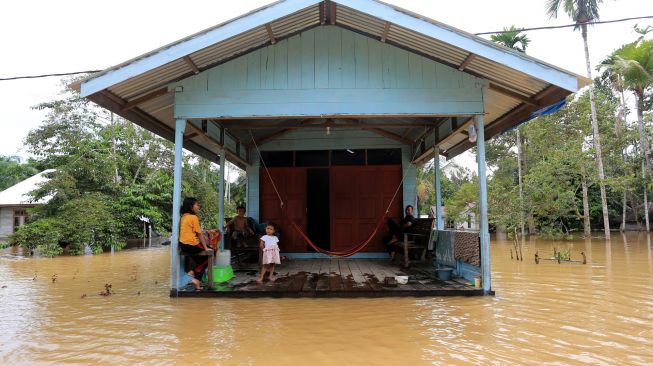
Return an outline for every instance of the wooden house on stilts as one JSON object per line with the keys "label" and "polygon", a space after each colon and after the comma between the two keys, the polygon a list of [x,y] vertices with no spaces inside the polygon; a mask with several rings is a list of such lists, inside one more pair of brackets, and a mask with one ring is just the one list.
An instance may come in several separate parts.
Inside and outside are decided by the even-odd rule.
{"label": "wooden house on stilts", "polygon": [[[480,230],[472,238],[443,228],[442,220],[437,220],[436,265],[452,266],[456,275],[469,280],[478,275],[483,287],[464,294],[491,294],[490,247],[488,230],[485,141],[527,120],[533,113],[560,102],[590,82],[585,78],[433,20],[375,0],[285,0],[274,3],[98,73],[76,84],[82,96],[175,143],[175,168],[170,283],[172,297],[184,294],[177,246],[181,185],[182,147],[223,166],[226,159],[247,171],[247,214],[259,221],[275,221],[283,231],[282,250],[290,257],[307,259],[305,267],[298,258],[292,265],[300,276],[261,289],[250,285],[202,294],[247,296],[247,292],[267,295],[310,296],[320,293],[320,273],[338,272],[363,282],[364,291],[348,290],[344,279],[322,293],[345,297],[355,292],[364,296],[462,294],[466,289],[425,281],[413,281],[408,290],[386,289],[363,275],[377,271],[377,281],[390,271],[376,266],[372,258],[388,258],[381,240],[386,228],[377,222],[386,217],[400,219],[405,206],[416,202],[416,166],[440,154],[449,159],[475,146],[478,154]],[[307,236],[319,247],[334,252],[345,252],[361,243],[369,241],[353,258],[366,259],[363,264],[325,259],[307,244]],[[436,207],[441,207],[438,158],[436,162]],[[224,222],[224,179],[218,188],[221,194],[219,222]]]}

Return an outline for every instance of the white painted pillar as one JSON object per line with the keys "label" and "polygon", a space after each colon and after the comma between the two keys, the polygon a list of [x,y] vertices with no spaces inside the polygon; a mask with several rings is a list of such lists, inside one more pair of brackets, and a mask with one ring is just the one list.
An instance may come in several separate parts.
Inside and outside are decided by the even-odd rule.
{"label": "white painted pillar", "polygon": [[174,175],[172,219],[172,234],[170,246],[170,281],[171,295],[175,296],[179,286],[179,272],[180,262],[178,253],[178,249],[180,225],[181,191],[182,187],[182,170],[183,148],[183,140],[187,122],[183,119],[177,119],[175,125],[175,144],[174,167]]}
{"label": "white painted pillar", "polygon": [[477,135],[477,150],[478,172],[479,198],[480,229],[481,259],[482,286],[485,294],[488,294],[491,289],[490,247],[488,218],[487,177],[486,172],[485,149],[484,126],[484,115],[478,115],[474,117],[475,119],[475,124]]}
{"label": "white painted pillar", "polygon": [[224,189],[225,187],[225,177],[226,173],[225,171],[226,167],[225,150],[221,149],[219,153],[220,165],[220,178],[218,184],[218,202],[219,206],[218,221],[218,226],[222,234],[220,242],[220,249],[224,251],[224,229],[225,207],[224,209],[225,193]]}
{"label": "white painted pillar", "polygon": [[[434,160],[435,197],[436,211],[436,230],[444,230],[444,224],[442,216],[442,209],[441,186],[441,175],[440,162],[439,145],[435,145],[434,148],[435,155]],[[437,140],[437,132],[436,134],[436,142]]]}

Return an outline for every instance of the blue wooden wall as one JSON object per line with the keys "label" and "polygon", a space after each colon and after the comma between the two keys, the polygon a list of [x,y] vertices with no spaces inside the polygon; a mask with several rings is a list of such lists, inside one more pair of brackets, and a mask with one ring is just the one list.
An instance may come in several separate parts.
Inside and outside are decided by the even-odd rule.
{"label": "blue wooden wall", "polygon": [[175,93],[175,118],[258,117],[343,115],[423,115],[446,114],[477,114],[483,112],[482,88],[485,81],[423,57],[338,27],[321,26],[255,51],[176,83],[170,84],[172,88],[183,87],[183,91]]}

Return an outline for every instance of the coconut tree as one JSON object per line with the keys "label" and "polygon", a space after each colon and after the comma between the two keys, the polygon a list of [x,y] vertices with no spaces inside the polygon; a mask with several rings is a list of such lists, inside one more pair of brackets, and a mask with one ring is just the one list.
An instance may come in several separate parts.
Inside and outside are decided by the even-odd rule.
{"label": "coconut tree", "polygon": [[644,103],[647,91],[653,87],[653,40],[641,40],[641,41],[625,45],[621,48],[615,51],[611,68],[617,72],[622,78],[624,87],[632,92],[636,98],[636,108],[640,143],[649,174],[653,172],[653,167],[650,155],[650,148],[645,129],[643,119]]}
{"label": "coconut tree", "polygon": [[[599,5],[603,0],[548,0],[546,4],[546,11],[550,18],[556,18],[560,7],[576,24],[575,30],[580,29],[584,45],[587,77],[591,79],[591,68],[587,38],[587,32],[588,22],[594,21],[599,19]],[[605,187],[605,178],[601,146],[596,108],[593,87],[590,83],[589,91],[591,119],[599,180],[604,227],[605,239],[610,240],[610,229],[606,190]]]}
{"label": "coconut tree", "polygon": [[[651,162],[650,147],[645,128],[643,118],[644,104],[647,92],[653,87],[653,41],[640,39],[636,42],[628,44],[615,51],[611,68],[620,75],[624,87],[633,92],[636,98],[636,108],[639,137],[641,149],[646,167],[646,175],[653,180],[653,163]],[[648,207],[646,201],[646,227],[647,231],[650,229],[648,221]]]}
{"label": "coconut tree", "polygon": [[530,41],[527,35],[523,33],[513,25],[509,27],[504,27],[502,32],[495,34],[491,35],[491,40],[496,43],[504,46],[508,48],[514,49],[519,51],[525,53]]}
{"label": "coconut tree", "polygon": [[[530,41],[527,35],[513,25],[509,27],[504,27],[502,32],[495,34],[490,37],[493,42],[497,43],[509,48],[525,53]],[[517,152],[518,174],[519,195],[520,201],[520,231],[523,238],[525,235],[525,227],[523,215],[524,211],[523,206],[524,199],[523,195],[522,152],[522,145],[521,128],[516,129]],[[533,234],[531,231],[529,234]]]}

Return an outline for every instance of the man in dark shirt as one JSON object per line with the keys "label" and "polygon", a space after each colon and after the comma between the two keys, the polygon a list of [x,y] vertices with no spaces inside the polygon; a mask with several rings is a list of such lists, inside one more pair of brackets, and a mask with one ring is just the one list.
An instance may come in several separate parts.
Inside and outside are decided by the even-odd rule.
{"label": "man in dark shirt", "polygon": [[405,215],[398,225],[394,220],[390,219],[387,220],[387,225],[389,230],[389,234],[388,241],[386,245],[388,251],[391,256],[391,260],[394,260],[396,253],[399,248],[398,243],[403,240],[405,232],[410,232],[412,228],[415,219],[413,215],[413,205],[407,205],[405,211]]}

